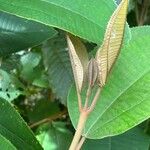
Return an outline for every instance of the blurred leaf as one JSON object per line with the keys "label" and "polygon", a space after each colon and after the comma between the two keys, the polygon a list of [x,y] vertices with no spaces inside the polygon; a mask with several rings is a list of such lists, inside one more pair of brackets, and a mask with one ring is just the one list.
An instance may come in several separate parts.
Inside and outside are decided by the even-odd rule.
{"label": "blurred leaf", "polygon": [[56,34],[56,31],[53,29],[44,25],[29,20],[23,19],[20,18],[3,12],[0,12],[0,52],[0,56],[4,56],[9,55],[14,52],[38,45],[45,40],[46,40],[52,37]]}
{"label": "blurred leaf", "polygon": [[71,67],[70,61],[67,49],[66,47],[67,47],[65,39],[62,35],[61,35],[54,38],[44,43],[43,48],[43,52],[44,62],[45,66],[48,71],[48,77],[50,85],[50,86],[56,95],[60,98],[61,98],[61,102],[64,104],[66,104],[66,103],[68,92],[73,81],[73,77]]}
{"label": "blurred leaf", "polygon": [[[85,129],[83,134],[88,138],[96,139],[100,139],[108,136],[117,135],[122,133],[142,122],[150,117],[150,60],[149,62],[150,54],[149,50],[150,48],[150,41],[149,43],[150,35],[150,27],[138,27],[132,29],[132,39],[129,44],[122,49],[120,57],[115,65],[111,75],[110,74],[109,79],[101,94],[101,96],[94,110],[87,120]],[[76,127],[79,116],[77,100],[76,92],[75,91],[75,87],[73,87],[68,97],[68,103],[69,113],[74,127]]]}
{"label": "blurred leaf", "polygon": [[0,149],[3,150],[17,150],[12,144],[11,142],[7,140],[7,139],[0,134]]}
{"label": "blurred leaf", "polygon": [[0,99],[0,134],[3,136],[13,144],[16,148],[16,149],[25,150],[34,150],[34,149],[38,150],[42,150],[41,146],[40,145],[36,139],[32,132],[28,127],[24,121],[17,112],[11,105],[11,104],[6,101],[2,99]]}
{"label": "blurred leaf", "polygon": [[150,136],[146,135],[140,128],[137,127],[121,135],[113,137],[109,137],[101,140],[91,140],[87,139],[87,140],[83,146],[83,150],[115,150],[149,150]]}
{"label": "blurred leaf", "polygon": [[21,69],[21,77],[25,80],[33,85],[43,88],[48,88],[49,84],[48,83],[48,75],[46,74],[44,66],[41,60],[42,59],[41,57],[41,53],[37,52],[33,52],[31,51],[21,56],[20,62],[21,66],[20,71]]}
{"label": "blurred leaf", "polygon": [[32,107],[32,110],[29,110],[27,113],[28,117],[30,121],[30,123],[33,123],[41,120],[56,114],[61,111],[60,110],[60,109],[57,103],[51,102],[50,100],[46,100],[42,99],[36,103],[35,106]]}
{"label": "blurred leaf", "polygon": [[[70,1],[66,0],[38,0],[40,1],[32,0],[25,0],[27,1],[21,0],[8,0],[4,2],[3,0],[0,0],[0,10],[19,16],[27,19],[36,21],[44,24],[47,25],[59,28],[78,36],[92,42],[96,43],[100,43],[102,42],[106,26],[110,17],[116,6],[113,0],[107,0],[103,1],[97,0],[83,0],[85,1],[78,0],[74,0]],[[130,38],[130,30],[127,26],[126,38],[127,42]]]}
{"label": "blurred leaf", "polygon": [[21,61],[20,59],[22,65],[21,76],[22,77],[26,80],[32,82],[33,80],[41,75],[41,70],[39,68],[35,68],[39,65],[41,59],[41,55],[38,53],[32,52],[30,52],[26,54],[21,57]]}
{"label": "blurred leaf", "polygon": [[44,150],[66,150],[68,149],[71,142],[73,136],[71,132],[66,128],[66,124],[62,122],[52,122],[52,123],[47,125],[47,130],[45,127],[45,130],[41,131],[40,132],[38,136],[37,134],[37,137],[42,146],[43,146]]}
{"label": "blurred leaf", "polygon": [[24,87],[20,81],[14,76],[10,74],[9,74],[3,70],[0,69],[0,97],[3,98],[8,101],[11,101],[18,97],[20,94],[24,94],[23,90],[24,88]]}
{"label": "blurred leaf", "polygon": [[8,72],[15,71],[20,68],[20,65],[22,64],[18,63],[20,60],[20,55],[16,54],[15,55],[11,55],[11,56],[6,58],[2,58],[1,66],[1,70],[2,69]]}
{"label": "blurred leaf", "polygon": [[45,72],[41,72],[41,75],[39,77],[34,79],[32,83],[33,85],[43,88],[48,88],[49,86],[49,82],[48,84],[49,80],[48,82],[48,76],[43,73]]}

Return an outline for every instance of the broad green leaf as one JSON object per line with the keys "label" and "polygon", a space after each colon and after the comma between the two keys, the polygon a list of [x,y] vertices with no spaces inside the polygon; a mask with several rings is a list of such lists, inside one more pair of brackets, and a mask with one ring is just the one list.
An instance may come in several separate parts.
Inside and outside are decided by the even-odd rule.
{"label": "broad green leaf", "polygon": [[103,44],[102,45],[98,50],[96,54],[96,59],[98,64],[99,72],[99,82],[101,87],[106,84],[107,77],[115,62],[120,52],[123,40],[124,34],[125,24],[127,13],[128,4],[128,0],[122,0],[122,1],[114,12],[109,21],[104,38]]}
{"label": "broad green leaf", "polygon": [[98,140],[91,140],[87,139],[87,140],[83,146],[83,150],[115,150],[149,150],[150,136],[146,135],[141,129],[137,127],[121,135],[113,137],[109,137],[104,139]]}
{"label": "broad green leaf", "polygon": [[[149,50],[150,48],[150,41],[149,43],[150,35],[150,27],[139,27],[132,29],[132,39],[129,44],[124,47],[121,51],[121,54],[116,64],[115,65],[111,75],[110,75],[107,83],[102,92],[98,102],[95,109],[91,114],[87,121],[85,129],[83,134],[88,138],[96,139],[100,139],[108,136],[117,135],[122,133],[142,122],[150,117],[150,60],[149,62],[150,54]],[[79,114],[78,109],[77,98],[75,90],[75,87],[73,87],[70,92],[68,99],[68,104],[69,112],[73,125],[76,127]]]}
{"label": "broad green leaf", "polygon": [[32,47],[36,45],[38,45],[45,40],[46,40],[52,37],[56,34],[56,31],[53,29],[44,25],[40,24],[36,22],[31,21],[24,19],[22,19],[13,15],[8,14],[0,11],[0,52],[0,56],[5,56],[17,51]]}
{"label": "broad green leaf", "polygon": [[42,146],[43,146],[44,150],[66,150],[68,149],[71,142],[73,136],[71,132],[66,128],[66,124],[62,122],[52,122],[52,123],[45,126],[45,130],[43,126],[43,128],[37,136],[38,139]]}
{"label": "broad green leaf", "polygon": [[[116,6],[113,0],[83,0],[85,1],[78,0],[74,0],[70,1],[66,0],[31,0],[25,0],[27,1],[21,0],[8,0],[6,1],[0,0],[0,10],[19,16],[27,19],[36,21],[44,24],[50,26],[56,27],[62,29],[80,37],[92,42],[96,43],[100,43],[103,41],[103,37],[105,30],[107,24],[110,17]],[[129,40],[130,38],[130,32],[128,26],[127,29],[126,39]]]}
{"label": "broad green leaf", "polygon": [[27,150],[42,150],[41,146],[40,145],[36,139],[32,132],[28,127],[24,121],[17,112],[11,105],[11,104],[6,101],[7,100],[1,99],[0,100],[0,134],[3,136],[13,144],[16,148],[16,149]]}
{"label": "broad green leaf", "polygon": [[18,150],[12,145],[13,144],[9,141],[4,137],[0,134],[0,149],[5,150]]}
{"label": "broad green leaf", "polygon": [[66,104],[67,99],[67,95],[71,85],[73,81],[73,76],[72,74],[70,61],[65,38],[61,35],[62,36],[58,36],[44,43],[43,48],[43,54],[44,62],[46,69],[47,71],[48,69],[48,77],[50,85],[50,86],[57,97],[61,98],[61,102],[64,104]]}
{"label": "broad green leaf", "polygon": [[23,91],[24,87],[21,83],[14,75],[10,74],[9,74],[5,71],[0,69],[0,98],[3,98],[8,101],[11,101],[18,97],[19,95],[24,94]]}

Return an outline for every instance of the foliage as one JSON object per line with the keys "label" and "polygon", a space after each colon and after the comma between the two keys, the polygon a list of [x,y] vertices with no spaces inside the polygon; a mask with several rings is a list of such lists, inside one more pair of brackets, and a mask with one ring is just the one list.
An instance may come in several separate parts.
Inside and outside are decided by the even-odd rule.
{"label": "foliage", "polygon": [[[93,57],[103,42],[104,34],[109,20],[116,7],[120,0],[87,0],[83,1],[79,0],[74,0],[70,1],[66,0],[41,0],[37,1],[21,0],[8,0],[6,1],[0,0],[0,95],[0,149],[9,150],[23,149],[28,150],[32,149],[59,150],[64,150],[68,149],[73,137],[79,116],[77,98],[68,50],[66,36],[66,32],[73,34],[75,38],[74,41],[78,47],[79,53],[85,54],[81,49],[82,46],[76,41],[80,40],[84,44],[88,52],[89,58]],[[137,150],[148,150],[150,147],[150,85],[150,51],[150,41],[149,13],[150,6],[147,0],[142,1],[130,0],[127,21],[125,28],[125,35],[119,57],[112,70],[108,76],[108,80],[103,90],[94,110],[90,115],[86,123],[83,134],[87,138],[83,146],[82,150],[96,150],[100,149],[105,150]],[[82,92],[82,98],[85,98],[85,87]],[[81,38],[76,40],[77,36]],[[134,26],[142,26],[140,27],[133,27]]]}

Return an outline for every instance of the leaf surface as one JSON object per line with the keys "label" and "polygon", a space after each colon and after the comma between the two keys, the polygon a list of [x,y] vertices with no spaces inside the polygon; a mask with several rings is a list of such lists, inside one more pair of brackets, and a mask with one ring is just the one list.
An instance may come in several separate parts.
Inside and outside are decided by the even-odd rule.
{"label": "leaf surface", "polygon": [[[111,15],[114,10],[115,10],[116,6],[113,0],[83,0],[85,1],[78,0],[74,0],[70,1],[66,0],[33,0],[25,0],[27,1],[21,0],[8,0],[6,1],[0,0],[0,10],[19,16],[27,19],[36,21],[44,24],[50,26],[56,27],[71,33],[89,41],[100,44],[102,42],[106,26]],[[130,38],[130,32],[128,27],[127,28],[126,40],[127,42]]]}
{"label": "leaf surface", "polygon": [[0,70],[0,97],[3,98],[8,101],[11,101],[18,97],[20,95],[25,93],[23,92],[25,87],[23,85],[14,75],[10,74],[5,71],[1,69]]}
{"label": "leaf surface", "polygon": [[56,31],[53,29],[42,24],[24,19],[22,19],[13,15],[8,14],[0,11],[0,52],[0,56],[6,56],[17,51],[25,49],[41,44],[43,41],[48,39],[52,37],[56,34]]}
{"label": "leaf surface", "polygon": [[127,12],[128,2],[128,0],[122,0],[122,1],[113,14],[110,19],[108,24],[104,38],[103,44],[102,44],[101,48],[99,48],[96,54],[96,59],[98,64],[99,72],[99,81],[101,86],[105,85],[105,83],[107,79],[108,74],[110,71],[118,56],[120,51],[123,39],[124,33],[125,24]]}
{"label": "leaf surface", "polygon": [[84,46],[80,43],[81,42],[76,40],[76,38],[75,40],[73,36],[69,35],[67,35],[67,40],[69,52],[70,59],[71,63],[74,76],[74,78],[77,90],[80,91],[81,91],[82,86],[84,77],[84,69],[83,67],[84,63],[81,63],[82,55],[81,57],[82,53],[80,52],[84,51],[82,52],[85,52],[87,55],[85,47],[82,51],[81,46],[80,46],[81,44],[83,48]]}
{"label": "leaf surface", "polygon": [[150,136],[146,135],[143,131],[143,130],[138,127],[135,128],[125,133],[118,136],[105,138],[106,139],[96,140],[87,140],[83,146],[83,150],[93,150],[94,147],[94,150],[100,150],[98,149],[105,150],[120,150],[121,147],[121,150],[147,150],[149,149],[150,137]]}
{"label": "leaf surface", "polygon": [[61,36],[57,36],[49,41],[44,43],[42,50],[43,54],[45,67],[48,72],[48,77],[50,86],[52,89],[55,94],[56,92],[56,96],[60,98],[62,103],[65,104],[66,104],[67,99],[67,95],[71,85],[72,85],[73,79],[72,71],[71,69],[71,65],[67,48],[67,45],[66,40],[63,35],[59,35]]}
{"label": "leaf surface", "polygon": [[42,150],[42,149],[40,145],[36,139],[32,132],[21,117],[13,107],[12,105],[5,100],[4,99],[0,99],[0,134],[3,136],[13,144],[17,149],[26,150],[34,150],[34,149],[38,150]]}
{"label": "leaf surface", "polygon": [[[96,139],[100,139],[108,136],[117,135],[122,133],[142,122],[150,117],[150,62],[149,60],[150,56],[149,47],[150,49],[150,44],[149,40],[150,36],[150,27],[138,27],[132,29],[132,39],[129,44],[125,46],[122,50],[118,60],[114,67],[106,85],[102,91],[101,96],[98,101],[95,109],[90,116],[86,124],[83,134],[88,138]],[[68,97],[68,104],[69,112],[73,125],[76,127],[79,114],[78,109],[77,98],[75,90],[73,86]]]}
{"label": "leaf surface", "polygon": [[37,137],[44,149],[45,150],[66,150],[68,149],[71,142],[73,136],[71,132],[66,128],[66,124],[62,122],[53,122],[50,124],[44,126],[48,126],[47,127],[45,127],[45,130],[43,126],[43,132],[41,128],[40,134],[37,135]]}
{"label": "leaf surface", "polygon": [[0,149],[7,150],[17,150],[11,143],[11,142],[6,139],[6,138],[1,135],[0,136]]}

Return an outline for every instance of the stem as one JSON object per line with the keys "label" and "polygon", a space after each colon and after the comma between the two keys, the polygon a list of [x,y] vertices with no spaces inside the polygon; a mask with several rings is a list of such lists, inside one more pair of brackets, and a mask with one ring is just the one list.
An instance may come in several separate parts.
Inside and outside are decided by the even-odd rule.
{"label": "stem", "polygon": [[34,123],[30,125],[30,128],[33,128],[47,122],[50,122],[54,120],[62,118],[63,115],[67,114],[67,111],[65,110],[61,112],[46,118]]}
{"label": "stem", "polygon": [[81,137],[82,133],[83,130],[88,116],[88,113],[87,112],[83,110],[80,115],[77,127],[74,137],[70,146],[69,150],[76,150],[76,148],[78,144]]}
{"label": "stem", "polygon": [[81,96],[79,90],[77,90],[78,103],[79,111],[80,113],[82,110],[82,101]]}
{"label": "stem", "polygon": [[98,88],[94,98],[90,107],[88,111],[90,114],[92,112],[95,107],[96,104],[98,99],[101,92],[101,88]]}
{"label": "stem", "polygon": [[76,149],[76,150],[80,150],[82,146],[86,139],[85,137],[82,137],[79,143],[78,144],[77,148]]}
{"label": "stem", "polygon": [[85,110],[88,106],[88,103],[91,92],[91,86],[89,85],[86,95],[86,98],[84,108]]}

